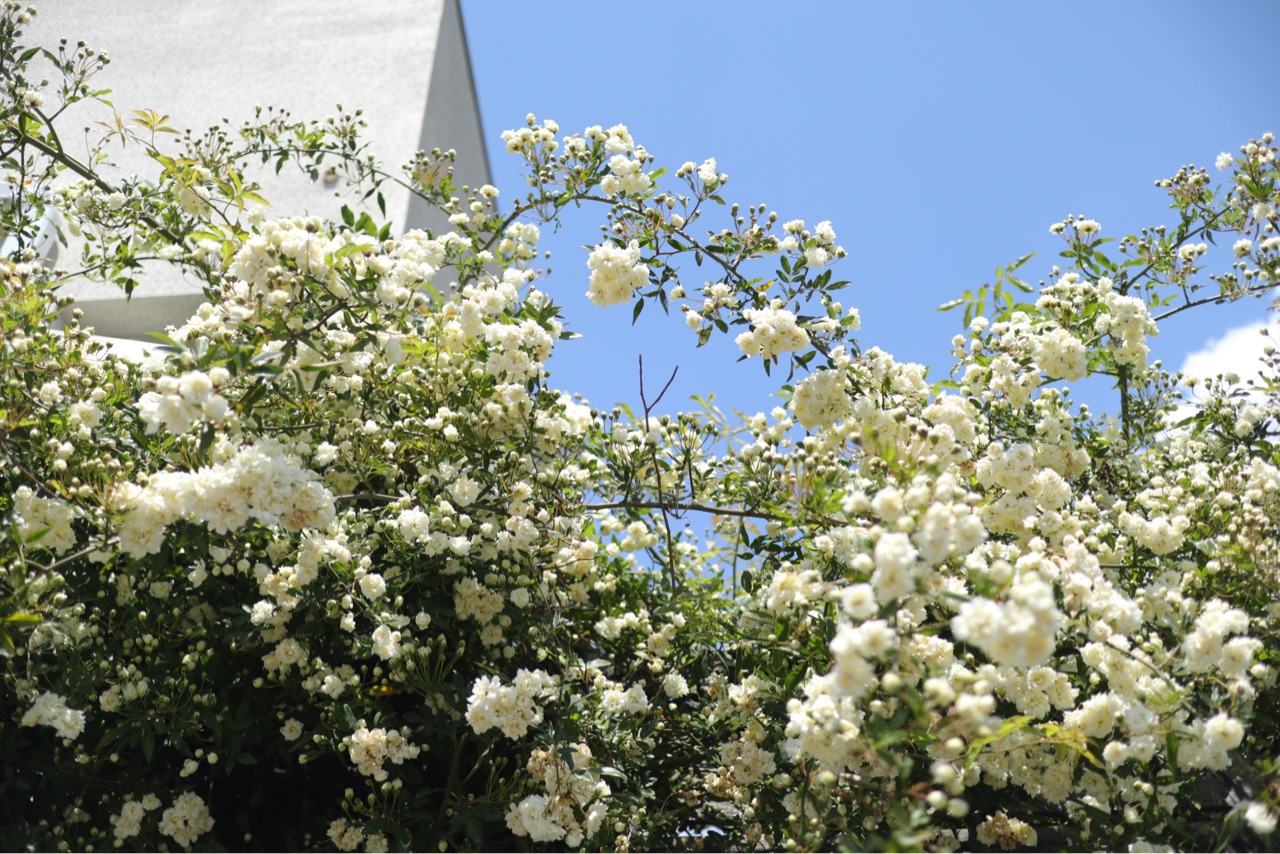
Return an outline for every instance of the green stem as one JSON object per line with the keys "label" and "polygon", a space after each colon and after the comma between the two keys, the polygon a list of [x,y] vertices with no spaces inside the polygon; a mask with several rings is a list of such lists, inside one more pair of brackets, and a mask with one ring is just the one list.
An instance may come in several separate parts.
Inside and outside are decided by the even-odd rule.
{"label": "green stem", "polygon": [[1120,394],[1121,418],[1123,436],[1127,445],[1131,440],[1131,423],[1129,377],[1130,369],[1128,365],[1120,365],[1118,369],[1118,387]]}

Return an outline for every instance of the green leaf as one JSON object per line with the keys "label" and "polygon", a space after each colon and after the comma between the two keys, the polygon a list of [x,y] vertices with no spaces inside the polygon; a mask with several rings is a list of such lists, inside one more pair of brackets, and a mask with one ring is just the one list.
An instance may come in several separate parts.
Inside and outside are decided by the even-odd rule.
{"label": "green leaf", "polygon": [[947,302],[941,305],[937,310],[940,312],[950,311],[958,307],[971,303],[973,300],[973,294],[971,290],[966,290],[963,295]]}
{"label": "green leaf", "polygon": [[1216,844],[1213,850],[1218,852],[1226,851],[1232,842],[1240,833],[1244,826],[1245,813],[1252,801],[1244,800],[1237,804],[1227,816],[1224,822]]}
{"label": "green leaf", "polygon": [[206,425],[199,444],[198,453],[203,456],[209,452],[217,433],[212,423]]}
{"label": "green leaf", "polygon": [[158,340],[175,352],[179,353],[183,351],[187,348],[164,333],[156,332],[147,332],[147,336]]}

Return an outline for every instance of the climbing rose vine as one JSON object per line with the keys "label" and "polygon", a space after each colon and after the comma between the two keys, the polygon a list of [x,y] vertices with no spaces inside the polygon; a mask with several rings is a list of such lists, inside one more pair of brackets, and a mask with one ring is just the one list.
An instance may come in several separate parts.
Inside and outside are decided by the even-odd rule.
{"label": "climbing rose vine", "polygon": [[[858,339],[859,313],[839,300],[837,229],[722,201],[728,177],[711,158],[666,172],[621,124],[570,133],[534,117],[502,137],[530,178],[523,198],[453,183],[450,152],[423,152],[401,172],[366,156],[353,113],[316,125],[267,115],[202,138],[167,136],[161,115],[139,110],[88,159],[74,157],[55,130],[63,105],[91,99],[106,60],[86,46],[27,50],[20,34],[32,11],[8,2],[0,16],[0,164],[16,198],[0,214],[18,249],[0,261],[0,810],[4,848],[746,850],[1024,848],[1148,850],[1276,844],[1280,499],[1280,366],[1270,348],[1259,378],[1201,377],[1188,400],[1148,351],[1159,324],[1198,306],[1272,292],[1280,258],[1276,148],[1270,134],[1163,181],[1174,223],[1112,241],[1092,219],[1058,222],[1065,260],[1037,290],[1017,277],[1025,258],[953,304],[965,317],[942,382]],[[737,424],[710,406],[671,416],[652,377],[636,409],[598,409],[554,385],[554,350],[567,335],[554,292],[582,287],[596,304],[676,314],[675,334],[730,335],[787,403]],[[204,283],[207,302],[144,361],[121,358],[94,338],[60,288],[86,277],[142,289],[155,266],[180,268]],[[357,205],[324,218],[265,215],[248,167],[335,169],[365,201],[397,181],[447,213],[450,231],[398,233]],[[546,278],[537,242],[567,205],[596,206],[606,228],[574,275]],[[1113,385],[1114,418],[1074,404],[1067,383],[1100,376]],[[107,142],[151,153],[153,174],[115,178]],[[33,251],[42,222],[65,244],[56,268]],[[1209,244],[1232,247],[1221,267]]]}

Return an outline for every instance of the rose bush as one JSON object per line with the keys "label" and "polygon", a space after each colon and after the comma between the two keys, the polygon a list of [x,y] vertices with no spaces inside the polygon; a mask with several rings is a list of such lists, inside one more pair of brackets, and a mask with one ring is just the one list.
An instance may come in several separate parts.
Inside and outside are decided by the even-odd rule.
{"label": "rose bush", "polygon": [[[950,381],[929,384],[924,368],[861,345],[830,266],[844,255],[833,228],[730,205],[724,226],[705,228],[727,180],[713,159],[665,173],[621,125],[568,134],[533,117],[503,140],[528,166],[529,192],[502,212],[497,189],[454,187],[447,152],[423,153],[402,172],[388,172],[362,150],[355,115],[319,125],[270,117],[163,149],[158,114],[135,113],[157,175],[109,182],[103,161],[72,158],[55,130],[63,106],[88,98],[106,60],[88,48],[24,49],[25,6],[6,2],[0,24],[4,119],[0,161],[19,198],[2,215],[20,249],[0,262],[0,602],[5,656],[0,745],[5,848],[419,849],[548,847],[592,849],[1047,848],[1270,847],[1277,811],[1277,580],[1280,504],[1275,355],[1260,381],[1208,377],[1190,407],[1146,347],[1160,320],[1194,306],[1271,292],[1278,270],[1276,146],[1269,134],[1218,160],[1222,185],[1190,166],[1165,182],[1178,224],[1125,237],[1113,258],[1096,221],[1059,222],[1065,260],[1036,291],[1005,268],[995,286],[968,293]],[[538,230],[568,205],[600,205],[607,229],[581,276],[596,304],[676,309],[701,343],[726,333],[786,391],[790,404],[734,425],[715,409],[661,416],[652,378],[636,409],[598,410],[553,386],[548,362],[566,330],[539,277]],[[177,264],[205,281],[208,301],[149,361],[123,360],[94,339],[57,289],[80,276],[145,287],[146,264]],[[260,161],[339,169],[367,200],[396,180],[448,212],[453,231],[404,233],[344,207],[337,219],[264,217],[245,167]],[[50,269],[29,249],[37,222],[53,210],[82,250],[76,269]],[[1074,405],[1066,384],[1094,375],[1115,381],[1116,419]],[[1208,242],[1232,242],[1230,269],[1210,276]]]}

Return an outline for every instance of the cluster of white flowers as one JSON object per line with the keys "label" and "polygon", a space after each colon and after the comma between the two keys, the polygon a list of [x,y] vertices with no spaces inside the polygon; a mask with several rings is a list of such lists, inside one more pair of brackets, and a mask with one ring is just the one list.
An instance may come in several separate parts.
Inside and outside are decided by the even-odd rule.
{"label": "cluster of white flowers", "polygon": [[[450,232],[436,238],[417,228],[405,233],[395,244],[386,256],[374,256],[368,260],[369,269],[380,274],[376,294],[382,305],[393,306],[403,305],[408,302],[413,292],[432,281],[440,268],[444,265],[451,246],[462,241],[456,233]],[[362,254],[347,256],[357,263],[362,258]],[[352,241],[358,238],[347,238]]]}
{"label": "cluster of white flowers", "polygon": [[364,828],[358,825],[350,824],[346,818],[340,818],[331,822],[327,830],[327,836],[338,850],[346,852],[355,851],[366,838]]}
{"label": "cluster of white flowers", "polygon": [[596,306],[604,307],[629,302],[635,291],[648,283],[649,267],[641,262],[639,243],[632,240],[625,249],[610,242],[603,243],[594,248],[589,255],[587,265],[592,271],[587,295]]}
{"label": "cluster of white flowers", "polygon": [[1147,337],[1158,334],[1158,328],[1151,318],[1146,304],[1140,298],[1121,295],[1105,286],[1111,284],[1106,280],[1100,280],[1098,286],[1102,294],[1102,300],[1108,311],[1098,316],[1094,324],[1098,332],[1108,334],[1117,364],[1135,366],[1140,373],[1146,371],[1149,348],[1146,343]]}
{"label": "cluster of white flowers", "polygon": [[836,235],[830,221],[824,221],[817,224],[812,235],[805,243],[804,256],[807,266],[812,269],[820,268],[845,255],[843,248],[835,244]]}
{"label": "cluster of white flowers", "polygon": [[900,532],[883,533],[876,542],[873,553],[874,567],[870,582],[878,601],[887,603],[915,592],[917,576],[920,570],[919,553],[908,534]]}
{"label": "cluster of white flowers", "polygon": [[135,665],[130,665],[119,674],[120,679],[109,687],[99,695],[99,704],[104,712],[115,712],[125,703],[133,701],[148,694],[150,690],[150,685],[148,681],[137,673]]}
{"label": "cluster of white flowers", "polygon": [[508,255],[520,260],[526,260],[534,258],[537,253],[537,245],[541,237],[540,229],[534,223],[522,223],[516,222],[507,227],[498,246],[498,251],[504,255]]}
{"label": "cluster of white flowers", "polygon": [[294,532],[307,527],[325,527],[335,518],[334,498],[311,471],[305,468],[274,439],[265,438],[252,445],[234,449],[228,446],[214,452],[224,460],[192,472],[162,472],[152,475],[144,487],[126,482],[114,498],[113,507],[125,514],[120,529],[120,549],[137,558],[160,551],[166,526],[182,519],[204,524],[214,532],[225,533],[241,528],[251,520],[266,526],[279,525]]}
{"label": "cluster of white flowers", "polygon": [[225,368],[217,367],[208,372],[190,370],[179,377],[161,375],[156,382],[156,390],[144,393],[138,400],[138,412],[146,427],[148,435],[155,434],[162,425],[175,434],[187,433],[197,423],[222,421],[228,416],[229,402],[215,390],[224,386],[230,381],[230,374]]}
{"label": "cluster of white flowers", "polygon": [[119,814],[111,816],[110,821],[112,826],[115,839],[122,841],[137,835],[141,832],[141,824],[148,812],[153,811],[161,805],[160,799],[153,794],[149,794],[138,800],[128,800],[123,804]]}
{"label": "cluster of white flowers", "polygon": [[783,230],[786,235],[778,244],[778,248],[789,253],[802,251],[807,266],[814,269],[823,267],[845,256],[845,250],[836,244],[836,235],[831,221],[822,221],[815,226],[812,232],[807,231],[805,221],[797,219],[784,223]]}
{"label": "cluster of white flowers", "polygon": [[1226,643],[1226,638],[1231,634],[1242,635],[1248,631],[1249,616],[1242,610],[1230,607],[1220,599],[1212,599],[1204,605],[1191,631],[1184,638],[1182,648],[1187,668],[1192,672],[1202,673],[1218,667],[1227,678],[1240,678],[1248,669],[1254,656],[1261,647],[1261,641],[1248,637],[1237,637]]}
{"label": "cluster of white flowers", "polygon": [[1119,521],[1123,531],[1144,547],[1159,555],[1169,554],[1180,548],[1185,540],[1185,532],[1190,525],[1190,521],[1187,516],[1178,513],[1172,519],[1161,516],[1149,520],[1129,512],[1120,513]]}
{"label": "cluster of white flowers", "polygon": [[546,795],[532,794],[508,807],[506,814],[507,827],[518,836],[528,837],[534,842],[553,842],[563,839],[568,846],[576,848],[595,835],[601,828],[608,811],[606,799],[612,794],[609,786],[598,776],[592,753],[586,744],[578,743],[561,750],[534,749],[527,764],[527,773],[545,787]]}
{"label": "cluster of white flowers", "polygon": [[799,351],[810,343],[809,335],[798,326],[795,314],[783,308],[781,302],[776,300],[770,306],[760,309],[747,309],[742,314],[751,324],[751,330],[740,334],[735,341],[746,356],[760,356],[767,361],[774,359],[781,353]]}
{"label": "cluster of white flowers", "polygon": [[361,719],[355,731],[342,742],[352,762],[361,773],[379,782],[386,781],[389,775],[383,764],[388,761],[396,765],[401,765],[408,759],[415,759],[421,752],[421,748],[402,736],[398,730],[381,728],[369,729]]}
{"label": "cluster of white flowers", "polygon": [[[833,677],[814,675],[804,684],[804,700],[792,697],[787,704],[788,722],[785,728],[784,751],[793,762],[809,756],[823,769],[838,772],[858,767],[858,756],[862,748],[861,730],[865,717],[864,709],[857,700],[837,687]],[[856,686],[856,680],[847,678],[852,674],[845,673],[846,686]],[[875,676],[873,671],[866,675],[868,685]]]}
{"label": "cluster of white flowers", "polygon": [[288,261],[298,272],[323,282],[333,276],[332,255],[345,244],[345,240],[330,237],[322,220],[317,217],[285,219],[260,223],[258,232],[244,241],[233,257],[229,269],[232,275],[249,284],[254,292],[267,296],[281,306],[293,301],[295,288],[294,273],[282,263]]}
{"label": "cluster of white flowers", "polygon": [[625,631],[631,630],[650,631],[651,627],[648,612],[641,609],[639,613],[628,611],[624,612],[620,615],[606,615],[594,624],[594,631],[607,640],[615,640]]}
{"label": "cluster of white flowers", "polygon": [[486,372],[491,373],[508,384],[538,377],[544,363],[550,355],[554,342],[553,332],[546,329],[536,321],[526,320],[516,324],[490,323],[485,325],[484,338],[491,346],[485,365]]}
{"label": "cluster of white flowers", "polygon": [[378,626],[371,635],[373,653],[383,660],[391,660],[399,657],[402,651],[401,643],[402,633],[393,629],[388,625],[384,624]]}
{"label": "cluster of white flowers", "polygon": [[1086,374],[1088,366],[1087,351],[1082,341],[1070,332],[1060,327],[1053,327],[1043,331],[1036,337],[1035,358],[1040,368],[1051,378],[1061,378],[1072,382],[1082,379]]}
{"label": "cluster of white flowers", "polygon": [[610,173],[601,180],[600,189],[607,198],[613,198],[621,194],[635,196],[643,194],[652,184],[652,179],[644,168],[643,149],[636,149],[636,158],[632,159],[623,154],[615,154],[608,162]]}
{"label": "cluster of white flowers", "polygon": [[1100,233],[1101,224],[1097,220],[1088,219],[1083,216],[1069,215],[1065,220],[1051,224],[1049,230],[1051,234],[1063,234],[1069,229],[1073,229],[1078,235],[1089,236]]}
{"label": "cluster of white flowers", "polygon": [[1006,602],[999,602],[985,598],[975,598],[963,604],[952,621],[952,630],[957,639],[978,647],[996,663],[1024,668],[1043,664],[1055,650],[1058,631],[1064,623],[1063,614],[1056,608],[1053,586],[1034,572],[1025,572],[1018,575],[1009,589]]}
{"label": "cluster of white flowers", "polygon": [[[49,549],[60,555],[75,545],[76,539],[72,526],[76,513],[69,504],[59,498],[45,498],[38,495],[28,486],[22,485],[16,491],[14,497],[14,511],[13,522],[17,527],[18,536],[32,548]],[[32,540],[38,532],[40,538]]]}
{"label": "cluster of white flowers", "polygon": [[857,625],[841,624],[829,645],[832,656],[832,666],[829,676],[832,691],[839,697],[859,700],[875,682],[875,672],[873,662],[883,659],[896,651],[898,644],[897,632],[884,620],[870,620]]}
{"label": "cluster of white flowers", "polygon": [[709,794],[741,803],[750,803],[753,788],[770,779],[777,771],[777,760],[773,751],[761,745],[766,733],[764,727],[757,721],[751,720],[739,736],[722,744],[719,750],[720,766],[706,773],[703,780]]}
{"label": "cluster of white flowers", "polygon": [[763,604],[766,611],[776,616],[795,609],[803,613],[812,605],[823,601],[827,588],[820,572],[810,569],[797,572],[791,564],[787,563],[774,573],[768,588],[762,591]]}
{"label": "cluster of white flowers", "polygon": [[211,194],[208,188],[199,183],[181,184],[177,189],[177,196],[181,207],[184,212],[193,216],[205,216],[211,209],[210,201]]}
{"label": "cluster of white flowers", "polygon": [[790,408],[802,426],[810,431],[828,427],[851,418],[853,407],[848,379],[844,372],[839,370],[821,370],[812,374],[797,385],[790,404]]}
{"label": "cluster of white flowers", "polygon": [[669,698],[676,699],[686,696],[690,693],[690,687],[688,681],[683,675],[673,670],[665,675],[663,681],[663,691]]}
{"label": "cluster of white flowers", "polygon": [[976,837],[980,844],[989,847],[999,846],[1007,850],[1012,849],[1029,850],[1037,846],[1038,839],[1037,832],[1032,826],[1016,818],[1010,818],[1003,812],[998,812],[978,825]]}
{"label": "cluster of white flowers", "polygon": [[628,688],[601,678],[597,687],[600,691],[600,708],[602,713],[609,716],[633,715],[645,712],[650,707],[643,683],[635,683]]}
{"label": "cluster of white flowers", "polygon": [[720,758],[725,772],[738,786],[751,786],[773,775],[777,767],[773,752],[761,746],[761,740],[764,734],[762,726],[756,725],[747,729],[740,738],[724,743],[720,749]]}
{"label": "cluster of white flowers", "polygon": [[1228,752],[1235,749],[1243,742],[1245,729],[1242,723],[1223,711],[1210,718],[1197,720],[1188,727],[1189,735],[1185,743],[1180,744],[1177,757],[1179,766],[1184,770],[1203,769],[1218,771],[1226,770],[1232,762]]}
{"label": "cluster of white flowers", "polygon": [[556,688],[558,680],[544,671],[520,669],[511,685],[503,685],[500,678],[484,676],[477,679],[469,698],[466,717],[476,734],[482,734],[492,728],[497,728],[509,739],[522,739],[531,726],[536,726],[543,721],[543,708],[535,703],[536,698],[550,695]]}
{"label": "cluster of white flowers", "polygon": [[61,695],[50,692],[43,692],[23,716],[20,722],[22,726],[30,727],[39,725],[53,727],[60,738],[75,739],[83,732],[86,720],[85,714],[81,711],[68,707],[65,698]]}
{"label": "cluster of white flowers", "polygon": [[1021,441],[1006,448],[1002,443],[994,442],[988,446],[986,454],[977,461],[976,472],[980,484],[1000,490],[997,499],[980,510],[988,529],[999,532],[1024,534],[1034,529],[1041,520],[1064,509],[1071,500],[1072,492],[1066,479],[1043,459],[1039,449]]}
{"label": "cluster of white flowers", "polygon": [[[556,819],[555,807],[558,803],[541,795],[528,795],[523,800],[510,806],[506,814],[506,824],[517,836],[528,836],[535,842],[552,842],[566,837],[567,831]],[[561,819],[573,817],[570,811],[568,816],[560,815]]]}
{"label": "cluster of white flowers", "polygon": [[535,117],[530,113],[526,118],[527,127],[503,132],[500,136],[506,144],[506,151],[510,153],[519,153],[532,158],[539,149],[551,154],[560,147],[555,137],[559,130],[558,123],[547,119],[541,126],[537,126]]}
{"label": "cluster of white flowers", "polygon": [[202,834],[212,830],[214,822],[203,799],[192,792],[185,792],[178,796],[171,807],[165,809],[159,822],[160,832],[173,838],[177,843],[185,848],[190,846]]}

